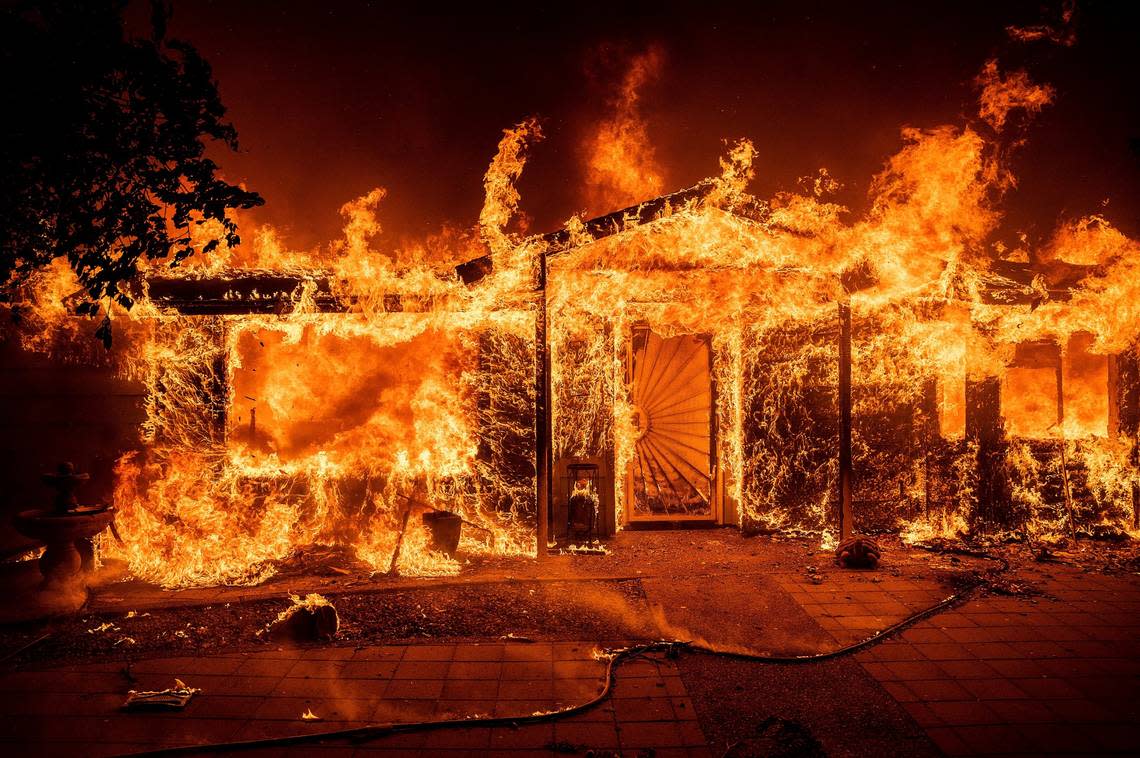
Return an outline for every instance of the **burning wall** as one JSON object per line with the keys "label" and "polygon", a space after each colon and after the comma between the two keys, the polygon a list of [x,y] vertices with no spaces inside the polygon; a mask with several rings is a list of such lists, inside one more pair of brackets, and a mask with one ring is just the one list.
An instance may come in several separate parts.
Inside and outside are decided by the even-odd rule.
{"label": "burning wall", "polygon": [[296,550],[315,545],[342,546],[374,571],[421,575],[456,573],[460,564],[431,550],[419,516],[433,508],[459,513],[472,524],[463,547],[468,554],[527,554],[533,550],[525,522],[533,519],[533,470],[523,470],[518,461],[532,444],[526,419],[533,415],[533,397],[525,375],[511,377],[513,368],[534,358],[531,346],[515,334],[520,324],[534,323],[528,314],[498,315],[469,330],[446,330],[437,316],[395,313],[384,316],[387,330],[352,315],[184,317],[163,324],[155,345],[170,341],[165,356],[180,361],[156,361],[151,382],[151,443],[145,455],[128,457],[121,463],[116,501],[124,544],[105,543],[108,554],[126,557],[134,574],[166,584],[261,581]]}

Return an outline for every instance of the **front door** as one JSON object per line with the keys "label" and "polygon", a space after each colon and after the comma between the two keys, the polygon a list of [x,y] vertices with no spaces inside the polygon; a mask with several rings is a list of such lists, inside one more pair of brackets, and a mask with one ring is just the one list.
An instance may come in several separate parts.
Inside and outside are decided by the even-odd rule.
{"label": "front door", "polygon": [[631,391],[637,437],[631,471],[629,520],[637,521],[714,520],[716,516],[714,509],[714,478],[713,401],[710,339],[705,335],[660,336],[647,327],[634,327],[631,345]]}

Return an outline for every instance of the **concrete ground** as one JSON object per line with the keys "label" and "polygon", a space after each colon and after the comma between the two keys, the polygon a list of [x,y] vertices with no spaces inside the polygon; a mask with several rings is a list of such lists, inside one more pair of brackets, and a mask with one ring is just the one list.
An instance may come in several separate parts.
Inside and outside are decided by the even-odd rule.
{"label": "concrete ground", "polygon": [[[20,631],[53,635],[21,652],[12,633],[0,677],[0,746],[18,755],[102,755],[311,733],[382,723],[536,714],[593,700],[605,683],[602,649],[661,638],[695,640],[717,651],[800,656],[840,649],[940,601],[994,562],[888,546],[885,565],[875,572],[839,571],[808,541],[745,539],[733,532],[718,531],[622,534],[608,557],[565,557],[537,572],[518,565],[451,580],[479,623],[435,627],[430,617],[447,587],[436,581],[336,585],[314,578],[334,603],[346,609],[359,598],[400,597],[386,612],[424,615],[419,631],[380,641],[368,636],[369,619],[349,617],[338,642],[293,647],[247,639],[208,649],[175,636],[148,643],[130,624],[147,612],[164,624],[196,613],[202,598],[119,584],[98,591],[87,616],[74,623]],[[646,654],[620,663],[612,696],[586,711],[533,724],[422,730],[355,742],[343,738],[291,747],[265,747],[242,754],[431,755],[743,755],[1135,755],[1140,745],[1140,577],[1129,555],[1089,544],[1062,563],[1038,563],[1008,547],[1013,569],[955,605],[856,653],[826,660],[777,664],[696,651]],[[120,710],[128,690],[169,688],[175,677],[202,690],[180,713],[131,713]],[[249,610],[282,590],[262,588],[211,588],[211,601]],[[100,620],[110,620],[138,641],[92,649]],[[505,571],[521,604],[496,615]],[[574,601],[603,615],[579,626],[558,616],[578,614]]]}

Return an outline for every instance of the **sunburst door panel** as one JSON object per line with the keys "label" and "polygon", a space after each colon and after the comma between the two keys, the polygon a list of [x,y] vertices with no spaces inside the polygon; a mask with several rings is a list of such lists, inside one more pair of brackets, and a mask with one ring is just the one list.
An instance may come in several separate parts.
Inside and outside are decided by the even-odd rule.
{"label": "sunburst door panel", "polygon": [[693,335],[662,337],[647,328],[636,328],[632,340],[631,390],[638,436],[632,466],[632,520],[709,519],[714,518],[713,507],[712,423],[713,397],[710,366],[710,347],[708,337]]}

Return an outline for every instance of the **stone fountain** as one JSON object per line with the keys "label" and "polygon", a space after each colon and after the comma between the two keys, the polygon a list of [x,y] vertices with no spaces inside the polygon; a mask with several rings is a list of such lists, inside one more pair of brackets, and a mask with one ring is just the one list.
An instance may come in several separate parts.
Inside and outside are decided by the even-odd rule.
{"label": "stone fountain", "polygon": [[42,579],[36,601],[45,613],[65,613],[77,610],[87,601],[87,576],[94,566],[94,551],[92,539],[111,524],[115,509],[106,505],[79,506],[75,491],[90,476],[76,472],[73,463],[61,463],[55,473],[43,475],[43,481],[57,491],[51,508],[26,510],[15,515],[14,526],[21,534],[44,543],[46,547],[38,562]]}

